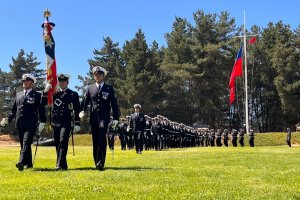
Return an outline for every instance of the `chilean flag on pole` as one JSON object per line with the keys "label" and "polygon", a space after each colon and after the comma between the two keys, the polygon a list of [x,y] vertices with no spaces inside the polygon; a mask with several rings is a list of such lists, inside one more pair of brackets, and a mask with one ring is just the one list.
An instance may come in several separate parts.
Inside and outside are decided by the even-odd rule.
{"label": "chilean flag on pole", "polygon": [[240,49],[237,55],[233,69],[231,75],[229,83],[230,91],[230,105],[234,102],[235,96],[235,78],[239,76],[242,76],[242,65],[243,63],[242,58],[242,54],[243,46],[241,45]]}
{"label": "chilean flag on pole", "polygon": [[55,42],[52,36],[51,32],[55,25],[54,23],[48,22],[48,20],[46,20],[46,22],[42,24],[44,41],[46,41],[44,43],[46,55],[46,69],[47,75],[46,79],[52,86],[52,87],[48,92],[48,105],[52,105],[53,103],[53,93],[56,87],[57,83],[57,72],[56,68],[55,51]]}

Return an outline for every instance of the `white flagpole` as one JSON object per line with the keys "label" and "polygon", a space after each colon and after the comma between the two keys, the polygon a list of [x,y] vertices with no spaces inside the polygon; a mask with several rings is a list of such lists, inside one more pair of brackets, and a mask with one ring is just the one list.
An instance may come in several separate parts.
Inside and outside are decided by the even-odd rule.
{"label": "white flagpole", "polygon": [[245,69],[244,67],[245,75],[245,112],[246,128],[246,133],[249,134],[249,118],[248,107],[249,109],[248,102],[248,93],[247,72],[247,44],[246,37],[247,39],[246,31],[246,27],[245,10],[244,12],[244,33],[243,37],[244,43],[244,61]]}

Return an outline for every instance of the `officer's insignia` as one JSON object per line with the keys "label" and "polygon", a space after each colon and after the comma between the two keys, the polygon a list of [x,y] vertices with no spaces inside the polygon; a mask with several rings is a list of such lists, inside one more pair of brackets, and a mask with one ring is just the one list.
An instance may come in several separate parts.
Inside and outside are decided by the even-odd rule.
{"label": "officer's insignia", "polygon": [[28,98],[27,99],[27,103],[32,104],[36,103],[35,102],[35,98],[30,97]]}
{"label": "officer's insignia", "polygon": [[102,92],[102,98],[105,100],[108,98],[109,94],[110,93],[104,92]]}
{"label": "officer's insignia", "polygon": [[62,103],[62,101],[60,99],[56,99],[54,102],[55,105],[59,107]]}

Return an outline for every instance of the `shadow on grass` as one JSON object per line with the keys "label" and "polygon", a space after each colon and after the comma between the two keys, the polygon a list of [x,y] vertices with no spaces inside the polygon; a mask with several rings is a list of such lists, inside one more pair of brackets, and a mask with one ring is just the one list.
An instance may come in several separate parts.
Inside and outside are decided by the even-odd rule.
{"label": "shadow on grass", "polygon": [[[142,167],[106,167],[105,166],[104,171],[109,170],[124,170],[141,171],[153,171],[164,170],[168,170],[168,168],[160,168]],[[99,170],[94,167],[83,167],[79,168],[71,168],[67,170],[63,170],[66,171],[82,171],[97,170],[97,171]],[[34,168],[33,171],[48,172],[59,172],[54,168]]]}

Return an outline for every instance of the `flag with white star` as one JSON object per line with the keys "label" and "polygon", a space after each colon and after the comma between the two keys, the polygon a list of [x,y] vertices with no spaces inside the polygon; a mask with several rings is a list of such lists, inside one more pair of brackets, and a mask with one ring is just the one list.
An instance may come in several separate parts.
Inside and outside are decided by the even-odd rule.
{"label": "flag with white star", "polygon": [[55,42],[54,40],[51,32],[55,25],[54,23],[46,21],[46,22],[42,24],[43,31],[44,43],[46,55],[46,71],[47,73],[46,80],[51,83],[52,87],[48,92],[48,105],[52,105],[53,101],[53,95],[52,95],[56,87],[57,83],[57,72],[56,68],[55,51]]}

